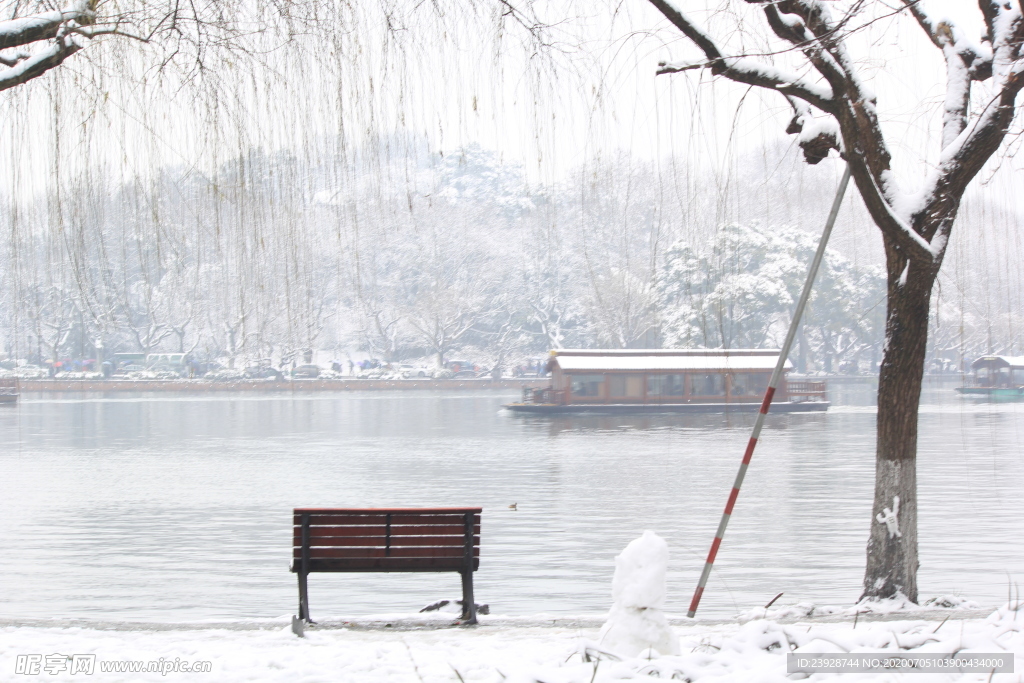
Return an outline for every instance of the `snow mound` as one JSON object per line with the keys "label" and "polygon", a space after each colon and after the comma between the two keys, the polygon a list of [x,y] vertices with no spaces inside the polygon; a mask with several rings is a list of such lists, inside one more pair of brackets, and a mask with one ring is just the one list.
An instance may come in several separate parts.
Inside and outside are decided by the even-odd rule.
{"label": "snow mound", "polygon": [[665,600],[665,588],[668,560],[668,546],[662,538],[648,530],[639,538],[632,541],[615,559],[616,566],[612,589],[613,605],[599,637],[601,647],[617,655],[631,657],[648,650],[663,654],[678,654],[678,641],[661,609]]}
{"label": "snow mound", "polygon": [[[787,672],[786,654],[792,652],[819,654],[867,653],[948,656],[956,654],[1014,653],[1014,670],[1019,672],[1024,656],[1024,601],[1014,601],[997,610],[986,619],[939,620],[933,615],[927,620],[909,618],[898,621],[846,623],[783,625],[770,620],[760,620],[729,627],[703,627],[697,623],[685,626],[680,644],[681,654],[653,657],[643,652],[633,657],[610,656],[593,647],[578,648],[564,663],[526,670],[507,677],[505,683],[533,683],[538,680],[565,683],[610,683],[627,680],[646,681],[661,679],[714,683],[756,681],[760,683],[785,683],[813,676],[814,681],[882,681],[909,680],[918,677],[879,672],[862,674]],[[968,683],[991,680],[990,674],[950,674],[919,679]]]}
{"label": "snow mound", "polygon": [[774,608],[753,608],[737,615],[737,621],[744,622],[766,619],[798,619],[837,615],[851,617],[857,615],[907,613],[940,610],[977,610],[983,608],[979,603],[954,595],[943,595],[926,600],[920,604],[916,604],[901,596],[886,600],[866,599],[854,605],[845,606],[827,605],[817,605],[807,602],[803,602],[792,605],[785,605]]}

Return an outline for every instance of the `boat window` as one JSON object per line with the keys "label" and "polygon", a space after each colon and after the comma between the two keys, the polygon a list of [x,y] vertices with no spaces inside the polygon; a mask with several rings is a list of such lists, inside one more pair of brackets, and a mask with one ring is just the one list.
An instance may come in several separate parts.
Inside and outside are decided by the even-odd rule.
{"label": "boat window", "polygon": [[725,388],[724,375],[717,373],[712,374],[696,374],[692,375],[692,395],[699,396],[721,396],[725,394]]}
{"label": "boat window", "polygon": [[596,397],[600,396],[600,390],[604,380],[604,375],[570,375],[571,381],[571,394],[578,397]]}
{"label": "boat window", "polygon": [[769,379],[769,373],[739,373],[733,374],[730,393],[733,396],[763,396],[767,388]]}
{"label": "boat window", "polygon": [[684,396],[684,376],[680,374],[666,374],[664,375],[648,375],[647,380],[647,392],[648,396],[656,397],[659,396],[665,397]]}
{"label": "boat window", "polygon": [[1015,385],[1024,385],[1024,368],[1014,368],[1012,371],[1012,383]]}
{"label": "boat window", "polygon": [[616,398],[643,398],[643,375],[635,375],[615,374],[609,376],[609,396]]}

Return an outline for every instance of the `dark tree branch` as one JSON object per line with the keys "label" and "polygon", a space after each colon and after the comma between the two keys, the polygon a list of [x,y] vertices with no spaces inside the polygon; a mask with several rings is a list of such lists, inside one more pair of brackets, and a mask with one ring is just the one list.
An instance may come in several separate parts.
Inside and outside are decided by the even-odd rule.
{"label": "dark tree branch", "polygon": [[662,62],[658,74],[672,73],[707,66],[714,75],[722,75],[734,81],[776,91],[786,96],[799,98],[827,112],[834,113],[833,95],[830,89],[814,84],[808,83],[795,74],[789,74],[768,64],[763,64],[747,58],[725,57],[712,38],[702,31],[671,3],[666,0],[650,0],[658,10],[704,52],[708,61],[700,63],[686,63],[678,65]]}
{"label": "dark tree branch", "polygon": [[62,27],[69,23],[73,22],[83,26],[92,24],[95,19],[95,13],[88,4],[82,3],[62,10],[52,11],[6,21],[0,21],[0,50],[26,45],[36,42],[56,38],[60,32]]}
{"label": "dark tree branch", "polygon": [[[753,4],[764,4],[763,10],[770,27],[776,35],[799,48],[815,68],[826,80],[836,93],[846,90],[849,75],[842,68],[829,51],[824,48],[823,37],[808,28],[805,16],[793,12],[791,7],[784,10],[784,17],[776,3],[759,0],[747,0]],[[823,34],[829,36],[834,33],[834,28],[826,27]],[[820,17],[817,24],[822,24]],[[819,26],[819,31],[824,27]],[[805,15],[811,16],[810,12]]]}
{"label": "dark tree branch", "polygon": [[49,48],[31,57],[18,62],[15,66],[0,73],[0,91],[20,85],[34,78],[59,65],[70,56],[82,48],[69,39],[62,39],[51,44]]}

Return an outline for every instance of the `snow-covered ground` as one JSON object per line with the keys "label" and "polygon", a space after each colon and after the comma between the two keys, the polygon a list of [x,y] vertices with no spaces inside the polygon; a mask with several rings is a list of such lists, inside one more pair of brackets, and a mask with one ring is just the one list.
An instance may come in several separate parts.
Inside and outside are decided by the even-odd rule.
{"label": "snow-covered ground", "polygon": [[[333,621],[307,630],[303,639],[293,635],[289,620],[210,625],[45,625],[41,622],[0,626],[0,680],[92,681],[278,681],[291,683],[328,681],[407,682],[507,681],[511,683],[597,683],[602,681],[668,679],[696,681],[792,681],[806,676],[786,673],[787,651],[831,653],[882,652],[892,654],[1015,653],[1014,673],[813,674],[812,680],[945,682],[950,681],[1021,681],[1024,662],[1024,602],[1010,603],[986,617],[971,609],[891,610],[858,615],[856,624],[848,609],[818,608],[807,618],[808,605],[767,611],[768,620],[749,614],[728,623],[670,618],[681,654],[662,656],[650,652],[619,659],[600,640],[601,619],[485,616],[477,627],[455,627],[449,615],[403,615],[351,622]],[[103,663],[130,662],[210,662],[210,673],[102,673]],[[70,673],[70,660],[64,668],[50,655],[96,655],[93,674]],[[39,675],[16,674],[19,655],[41,655]],[[45,672],[46,663],[57,662],[53,674]]]}

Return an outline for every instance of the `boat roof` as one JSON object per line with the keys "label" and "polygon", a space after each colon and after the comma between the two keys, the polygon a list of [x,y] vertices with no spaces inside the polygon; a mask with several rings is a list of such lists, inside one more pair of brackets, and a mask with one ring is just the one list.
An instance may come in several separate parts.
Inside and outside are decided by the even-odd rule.
{"label": "boat roof", "polygon": [[[612,371],[674,371],[697,370],[737,371],[762,371],[773,370],[778,360],[779,349],[638,349],[616,350],[557,350],[551,352],[551,363],[564,371],[589,372]],[[784,367],[787,371],[793,368],[792,363],[787,360]]]}
{"label": "boat roof", "polygon": [[974,361],[971,366],[974,369],[987,366],[1002,367],[1020,367],[1024,368],[1024,356],[1012,357],[1014,356],[999,356],[992,355],[981,357]]}

